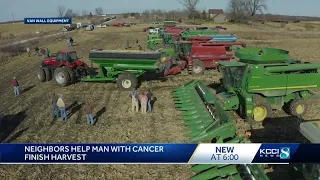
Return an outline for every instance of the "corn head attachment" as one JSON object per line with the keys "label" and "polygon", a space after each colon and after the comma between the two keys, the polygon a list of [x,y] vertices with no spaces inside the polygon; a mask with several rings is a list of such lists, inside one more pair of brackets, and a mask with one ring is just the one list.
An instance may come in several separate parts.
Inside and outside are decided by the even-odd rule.
{"label": "corn head attachment", "polygon": [[[210,140],[216,143],[241,143],[245,142],[245,138],[241,136],[236,136],[236,127],[233,123],[228,113],[224,109],[219,100],[211,93],[209,88],[201,81],[190,81],[190,82],[173,90],[173,94],[176,108],[182,111],[181,118],[183,120],[187,130],[192,132],[186,135],[190,137],[190,141],[197,142]],[[225,179],[244,180],[242,179],[251,180],[270,180],[259,165],[249,165],[217,164],[197,164],[190,169],[198,174],[190,178],[196,180],[220,180]]]}
{"label": "corn head attachment", "polygon": [[181,114],[181,118],[184,122],[185,127],[186,125],[186,130],[191,132],[186,136],[190,137],[190,141],[196,142],[200,141],[213,140],[217,140],[219,137],[225,140],[231,137],[235,137],[236,133],[236,128],[231,119],[228,115],[226,111],[224,111],[222,106],[216,97],[212,94],[207,86],[203,82],[199,81],[192,81],[181,87],[177,88],[173,90],[173,94],[176,108],[183,112]]}

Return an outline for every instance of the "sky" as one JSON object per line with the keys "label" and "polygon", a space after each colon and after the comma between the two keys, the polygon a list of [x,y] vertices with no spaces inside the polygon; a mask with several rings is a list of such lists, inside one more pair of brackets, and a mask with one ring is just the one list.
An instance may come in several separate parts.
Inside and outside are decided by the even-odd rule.
{"label": "sky", "polygon": [[[64,5],[65,7],[81,14],[82,10],[86,10],[93,13],[96,7],[101,7],[104,9],[104,13],[108,14],[112,14],[128,12],[141,12],[147,9],[162,9],[166,10],[183,9],[183,6],[175,0],[0,0],[0,22],[12,20],[12,12],[15,20],[22,20],[26,17],[33,18],[57,17],[57,7],[60,5]],[[267,2],[268,10],[263,13],[267,13],[287,15],[312,16],[316,16],[320,17],[320,0],[264,0]],[[201,0],[197,7],[199,10],[208,9],[227,9],[228,0]]]}

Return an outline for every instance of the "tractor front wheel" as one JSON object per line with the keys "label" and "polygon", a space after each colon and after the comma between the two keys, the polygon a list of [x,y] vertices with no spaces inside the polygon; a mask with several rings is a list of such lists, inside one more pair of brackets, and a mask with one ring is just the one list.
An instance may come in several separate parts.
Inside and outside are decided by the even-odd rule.
{"label": "tractor front wheel", "polygon": [[46,75],[44,69],[41,67],[38,72],[37,74],[37,78],[38,78],[40,82],[45,82],[46,80]]}
{"label": "tractor front wheel", "polygon": [[205,69],[204,63],[201,61],[197,59],[196,59],[192,61],[192,71],[194,75],[199,75],[204,73]]}
{"label": "tractor front wheel", "polygon": [[307,105],[306,101],[305,101],[301,99],[299,100],[291,100],[293,101],[289,102],[289,106],[288,108],[289,112],[288,113],[293,116],[299,117],[305,115],[307,111]]}
{"label": "tractor front wheel", "polygon": [[64,67],[59,67],[61,68],[57,68],[54,72],[54,76],[57,83],[62,86],[67,86],[70,82],[70,76],[66,68]]}
{"label": "tractor front wheel", "polygon": [[137,77],[133,74],[128,72],[123,72],[125,73],[120,74],[117,79],[117,84],[120,90],[124,90],[125,91],[130,90],[134,90],[138,85],[138,81]]}

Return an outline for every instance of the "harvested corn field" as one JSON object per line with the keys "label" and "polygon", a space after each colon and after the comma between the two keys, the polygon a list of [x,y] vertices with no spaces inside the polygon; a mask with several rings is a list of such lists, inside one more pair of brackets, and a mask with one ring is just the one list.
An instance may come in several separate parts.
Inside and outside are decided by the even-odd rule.
{"label": "harvested corn field", "polygon": [[[218,82],[221,77],[216,70],[208,70],[202,75],[194,76],[183,73],[158,80],[143,80],[138,90],[150,89],[156,98],[153,113],[145,115],[131,112],[131,100],[127,91],[119,91],[115,83],[79,82],[62,88],[53,81],[42,83],[37,79],[37,73],[41,61],[40,57],[23,54],[0,64],[1,82],[0,110],[6,117],[1,128],[1,142],[44,143],[55,143],[70,142],[88,143],[92,142],[111,143],[185,143],[190,141],[185,136],[186,132],[184,124],[180,119],[180,113],[175,107],[172,90],[193,80],[200,80],[208,84]],[[115,179],[187,179],[194,175],[189,169],[189,165],[53,165],[5,165],[0,170],[0,175],[2,179]],[[248,47],[268,47],[284,49],[290,51],[290,55],[297,59],[316,62],[320,55],[318,48],[320,42],[319,33],[314,32],[303,35],[299,32],[285,32],[274,29],[268,32],[248,26],[244,28],[234,25],[230,25],[232,32],[226,33],[236,33],[240,41],[245,42]],[[124,27],[119,31],[113,27],[106,29],[100,29],[90,32],[80,30],[72,36],[76,44],[72,47],[86,63],[90,65],[89,52],[93,49],[101,49],[112,50],[125,49],[127,40],[129,41],[132,49],[138,49],[136,39],[145,51],[147,47],[147,34],[141,30],[149,25],[137,25],[132,27]],[[288,116],[283,111],[279,111],[274,114],[274,118],[266,121],[263,125],[253,126],[251,142],[301,142],[302,138],[296,127],[296,119]],[[59,120],[53,121],[51,117],[51,97],[52,93],[62,94],[69,113],[69,121],[63,121]],[[88,100],[94,102],[94,113],[97,119],[96,126],[88,126],[82,110],[82,104]],[[289,172],[284,166],[272,166],[265,170],[271,179],[289,179]],[[63,38],[47,42],[39,41],[41,47],[47,47],[53,52],[68,48]],[[250,129],[250,125],[237,115],[233,115],[232,119],[236,124],[237,134],[242,135]],[[320,118],[318,111],[320,100],[312,100],[309,104],[309,111],[305,118],[309,119]],[[18,79],[23,92],[21,96],[15,98],[10,82],[14,76]]]}

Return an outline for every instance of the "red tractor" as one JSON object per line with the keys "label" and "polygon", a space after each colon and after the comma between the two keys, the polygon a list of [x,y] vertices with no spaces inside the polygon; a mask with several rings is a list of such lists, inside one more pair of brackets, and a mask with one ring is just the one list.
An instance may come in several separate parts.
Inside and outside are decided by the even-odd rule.
{"label": "red tractor", "polygon": [[38,79],[42,82],[49,81],[53,78],[55,79],[58,84],[62,86],[66,86],[73,83],[80,78],[88,75],[88,71],[89,69],[88,65],[81,61],[77,56],[76,51],[72,50],[63,50],[58,52],[56,56],[50,57],[49,57],[43,61],[37,75]]}

